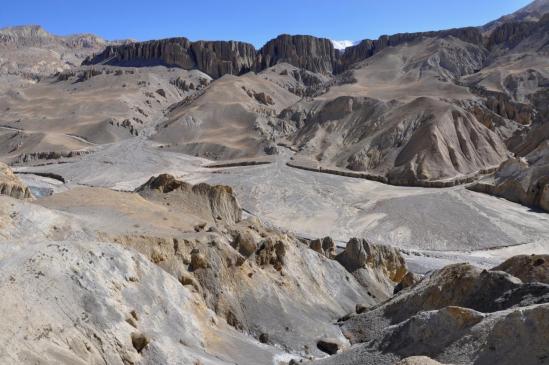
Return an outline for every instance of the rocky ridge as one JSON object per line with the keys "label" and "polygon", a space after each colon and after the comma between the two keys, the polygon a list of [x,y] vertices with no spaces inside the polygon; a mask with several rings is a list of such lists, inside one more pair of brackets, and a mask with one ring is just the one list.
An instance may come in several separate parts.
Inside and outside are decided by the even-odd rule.
{"label": "rocky ridge", "polygon": [[533,151],[524,157],[513,157],[502,163],[496,172],[493,178],[478,182],[469,187],[469,189],[502,197],[515,202],[549,211],[549,142],[545,141]]}
{"label": "rocky ridge", "polygon": [[97,36],[90,34],[81,34],[66,36],[57,36],[48,32],[41,27],[36,25],[19,26],[0,29],[0,50],[2,54],[0,58],[0,76],[13,75],[33,79],[38,79],[59,72],[77,67],[88,56],[101,51],[109,44],[120,44],[126,41],[107,41]]}
{"label": "rocky ridge", "polygon": [[[477,364],[537,364],[547,355],[543,344],[547,341],[542,334],[547,330],[547,322],[543,318],[548,314],[549,288],[544,282],[548,279],[541,270],[536,277],[524,277],[525,282],[501,270],[513,271],[516,266],[510,262],[523,264],[522,272],[529,272],[540,264],[535,260],[528,260],[518,257],[490,271],[479,269],[467,264],[455,264],[428,274],[418,283],[400,292],[385,303],[343,319],[341,325],[344,333],[355,345],[349,350],[314,364],[392,364],[403,358],[411,356],[427,356],[442,363]],[[503,350],[513,341],[512,351]]]}
{"label": "rocky ridge", "polygon": [[[107,46],[104,51],[87,58],[83,63],[92,69],[100,64],[145,67],[160,65],[200,70],[214,79],[213,84],[169,107],[153,138],[171,150],[221,160],[250,157],[277,151],[272,147],[281,141],[289,141],[305,164],[291,162],[291,166],[368,178],[391,184],[442,187],[471,182],[494,170],[508,158],[508,151],[524,156],[532,146],[525,146],[525,134],[534,129],[533,135],[540,140],[545,112],[547,81],[543,58],[547,31],[547,16],[538,15],[499,23],[488,33],[477,27],[471,27],[425,32],[384,35],[375,40],[367,39],[340,52],[326,39],[302,35],[282,35],[269,41],[259,50],[244,42],[228,41],[191,41],[183,37]],[[132,136],[141,129],[130,121]],[[182,80],[177,84],[188,89],[189,85]],[[225,138],[220,141],[218,135],[223,129]],[[281,88],[295,95],[291,98]]]}
{"label": "rocky ridge", "polygon": [[414,42],[423,38],[442,38],[453,37],[474,45],[482,45],[483,39],[481,32],[476,27],[467,27],[465,28],[458,28],[439,31],[408,33],[402,33],[391,35],[383,35],[375,40],[365,39],[356,45],[346,48],[341,58],[341,62],[343,69],[351,65],[370,57],[388,47],[397,46],[404,43]]}
{"label": "rocky ridge", "polygon": [[258,52],[251,44],[233,41],[200,41],[192,42],[185,38],[174,38],[155,41],[139,42],[116,46],[109,46],[102,52],[84,60],[83,65],[107,64],[133,66],[158,65],[176,66],[186,69],[196,68],[216,79],[226,74],[239,75],[251,71],[260,71],[281,62],[286,62],[298,67],[314,72],[325,73],[331,73],[335,68],[337,61],[337,53],[329,39],[316,38],[311,36],[298,36],[282,35],[268,42]]}
{"label": "rocky ridge", "polygon": [[251,44],[233,41],[199,41],[193,42],[184,37],[109,46],[102,52],[89,57],[82,63],[86,65],[99,64],[128,65],[138,66],[162,64],[181,67],[185,69],[197,68],[214,78],[218,78],[225,74],[239,75],[249,71],[258,72],[282,62],[316,73],[326,74],[339,73],[348,69],[353,65],[370,57],[386,48],[417,41],[427,38],[437,38],[442,39],[451,37],[476,46],[485,46],[489,49],[501,44],[511,47],[533,33],[545,29],[547,21],[545,17],[540,17],[539,21],[507,22],[501,24],[486,38],[478,27],[457,28],[437,31],[383,35],[374,40],[366,39],[355,45],[348,47],[342,52],[335,50],[330,40],[306,35],[281,35],[267,42],[260,50],[256,50]]}
{"label": "rocky ridge", "polygon": [[[321,356],[323,350],[317,347],[317,341],[335,339],[342,350],[348,343],[332,322],[355,310],[357,305],[371,307],[389,295],[389,291],[406,267],[398,250],[368,244],[368,252],[355,260],[362,270],[373,275],[363,275],[360,281],[336,260],[328,237],[321,240],[326,249],[321,253],[292,235],[264,225],[255,217],[244,218],[230,188],[205,184],[191,185],[165,174],[151,178],[133,193],[83,187],[59,193],[39,200],[33,217],[26,217],[31,203],[21,203],[9,209],[11,200],[0,200],[5,227],[0,233],[7,240],[16,240],[27,234],[33,234],[36,239],[64,246],[67,239],[76,236],[86,241],[80,243],[95,253],[94,241],[117,244],[117,250],[128,250],[164,270],[170,278],[192,293],[202,313],[206,307],[214,318],[213,331],[222,330],[225,326],[236,333],[231,337],[250,336],[269,346],[277,346],[297,357]],[[145,357],[169,351],[169,347],[156,332],[141,329],[140,321],[128,315],[128,323],[149,342],[135,351]],[[11,230],[20,219],[32,225],[41,220],[45,222],[39,231],[25,233],[19,229]],[[130,273],[127,286],[143,280]],[[29,340],[29,347],[39,351],[41,344]],[[250,359],[239,363],[251,364],[266,363]],[[125,350],[133,357],[136,353],[131,348]],[[144,309],[135,308],[140,318]],[[377,293],[376,288],[384,288],[383,294]],[[203,351],[214,351],[206,345]],[[122,352],[115,349],[114,356]]]}

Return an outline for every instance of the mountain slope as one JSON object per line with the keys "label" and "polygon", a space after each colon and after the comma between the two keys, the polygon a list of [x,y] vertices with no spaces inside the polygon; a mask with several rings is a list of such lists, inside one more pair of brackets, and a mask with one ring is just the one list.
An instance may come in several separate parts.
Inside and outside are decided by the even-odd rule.
{"label": "mountain slope", "polygon": [[104,47],[110,44],[117,44],[121,42],[110,42],[91,34],[82,34],[67,36],[58,36],[50,34],[40,26],[30,25],[32,26],[19,26],[0,29],[0,75],[19,75],[29,78],[34,78],[45,76],[79,66],[86,57],[94,53],[102,51]]}
{"label": "mountain slope", "polygon": [[[280,35],[257,50],[250,44],[234,41],[190,41],[184,37],[122,44],[109,44],[97,38],[52,36],[38,28],[21,28],[4,32],[4,43],[27,49],[53,43],[69,49],[86,49],[87,57],[72,75],[59,75],[59,82],[29,87],[20,94],[6,93],[0,100],[0,107],[6,108],[3,124],[4,155],[17,160],[22,154],[54,152],[64,145],[65,151],[83,148],[82,142],[66,135],[78,135],[95,144],[110,143],[144,133],[170,150],[221,160],[265,155],[277,151],[276,144],[292,144],[298,151],[297,158],[319,167],[358,171],[389,183],[415,185],[443,185],[469,181],[478,174],[490,171],[507,158],[509,153],[526,154],[542,142],[548,74],[547,44],[549,15],[543,16],[547,1],[536,2],[499,22],[488,32],[472,27],[427,32],[384,35],[375,40],[364,40],[339,52],[328,39],[302,35]],[[86,102],[103,89],[98,80],[123,97],[102,99],[93,104],[93,113],[76,112],[77,122],[60,129],[69,120],[40,122],[36,119],[44,106],[37,96],[56,92],[60,86],[69,90],[68,82],[78,80],[78,73],[96,74],[111,67],[116,72],[147,70],[158,64],[162,81],[136,80],[139,87],[118,88],[120,81],[98,75],[82,82],[89,90],[84,95]],[[189,76],[170,77],[170,73],[180,68],[204,75],[197,80]],[[76,111],[62,107],[59,112],[67,116]],[[144,83],[157,83],[151,90],[142,90]],[[148,98],[159,90],[167,96]],[[87,52],[106,47],[90,56]]]}

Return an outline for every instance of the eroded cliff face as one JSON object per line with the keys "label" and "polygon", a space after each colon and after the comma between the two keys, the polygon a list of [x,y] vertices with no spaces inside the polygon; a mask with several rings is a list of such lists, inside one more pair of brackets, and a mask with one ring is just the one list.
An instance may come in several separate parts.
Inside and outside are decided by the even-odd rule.
{"label": "eroded cliff face", "polygon": [[259,52],[249,43],[233,41],[199,41],[193,42],[183,37],[132,43],[118,46],[109,46],[102,52],[85,60],[84,65],[102,64],[142,66],[149,65],[160,65],[176,66],[186,69],[199,69],[214,78],[218,78],[226,74],[238,75],[251,71],[260,71],[281,62],[286,62],[298,67],[314,72],[325,73],[332,73],[338,61],[338,54],[330,40],[302,35],[293,36],[287,35],[282,35],[267,43]]}
{"label": "eroded cliff face", "polygon": [[486,46],[491,49],[496,47],[500,47],[509,49],[514,47],[527,38],[537,34],[543,35],[545,33],[549,30],[549,14],[546,14],[537,21],[526,21],[506,22],[496,27],[490,34],[486,42]]}
{"label": "eroded cliff face", "polygon": [[400,33],[392,35],[383,35],[376,40],[366,39],[362,40],[359,44],[347,48],[341,58],[341,63],[343,68],[372,56],[373,55],[388,47],[396,46],[404,43],[411,42],[424,38],[443,38],[452,36],[466,42],[478,45],[482,45],[482,34],[477,28],[471,27],[465,28],[458,28],[440,31],[421,32],[411,33]]}
{"label": "eroded cliff face", "polygon": [[218,78],[225,74],[242,74],[252,69],[255,61],[256,51],[253,45],[244,42],[228,41],[202,41],[192,42],[183,37],[132,43],[119,46],[109,46],[103,52],[85,60],[83,64],[87,65],[96,64],[131,65],[139,66],[150,65],[160,65],[177,66],[187,70],[196,68],[208,74],[214,78]]}
{"label": "eroded cliff face", "polygon": [[238,75],[252,70],[258,72],[282,62],[316,73],[329,74],[345,71],[350,65],[365,59],[386,48],[423,38],[443,38],[451,36],[475,45],[483,45],[482,33],[476,28],[470,27],[432,32],[402,33],[389,36],[385,35],[375,40],[366,39],[357,45],[347,48],[344,53],[337,51],[329,39],[305,35],[293,35],[283,34],[265,44],[260,50],[256,50],[251,44],[232,41],[202,41],[192,42],[184,37],[109,46],[102,52],[85,60],[82,64],[143,65],[152,65],[161,64],[181,67],[185,69],[197,68],[215,78],[228,74]]}
{"label": "eroded cliff face", "polygon": [[261,70],[268,68],[278,63],[285,62],[306,70],[318,73],[331,73],[335,70],[339,60],[339,53],[335,50],[331,41],[324,38],[318,38],[306,35],[281,35],[276,38],[266,43],[263,48],[259,51],[258,57],[257,68]]}

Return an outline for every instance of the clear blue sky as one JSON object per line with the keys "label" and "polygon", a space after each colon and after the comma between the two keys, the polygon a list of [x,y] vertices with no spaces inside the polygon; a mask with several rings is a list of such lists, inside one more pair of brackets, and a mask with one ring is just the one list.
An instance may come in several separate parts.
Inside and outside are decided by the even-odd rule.
{"label": "clear blue sky", "polygon": [[431,30],[482,24],[525,6],[530,0],[298,0],[254,1],[206,0],[191,1],[185,0],[88,0],[2,0],[0,7],[0,27],[27,24],[38,24],[55,34],[94,33],[111,40],[129,38],[144,40],[178,36],[185,36],[192,40],[227,40],[231,39],[246,41],[260,47],[268,40],[281,33],[298,34],[309,34],[339,40],[357,40],[377,37],[382,34]]}

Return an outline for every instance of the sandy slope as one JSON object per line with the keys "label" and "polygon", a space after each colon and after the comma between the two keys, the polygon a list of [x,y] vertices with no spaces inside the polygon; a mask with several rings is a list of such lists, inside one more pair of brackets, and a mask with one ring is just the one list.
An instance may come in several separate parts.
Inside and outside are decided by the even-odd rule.
{"label": "sandy slope", "polygon": [[20,155],[38,152],[69,151],[84,149],[96,144],[110,143],[129,138],[145,131],[163,118],[163,109],[184,97],[192,95],[197,90],[184,90],[173,84],[177,79],[198,85],[200,78],[208,82],[209,78],[200,72],[166,68],[162,67],[139,69],[119,69],[107,67],[91,67],[67,72],[61,76],[53,76],[38,83],[18,89],[9,89],[0,93],[0,108],[3,112],[0,118],[0,138],[1,142],[0,153],[4,160],[10,160]]}

